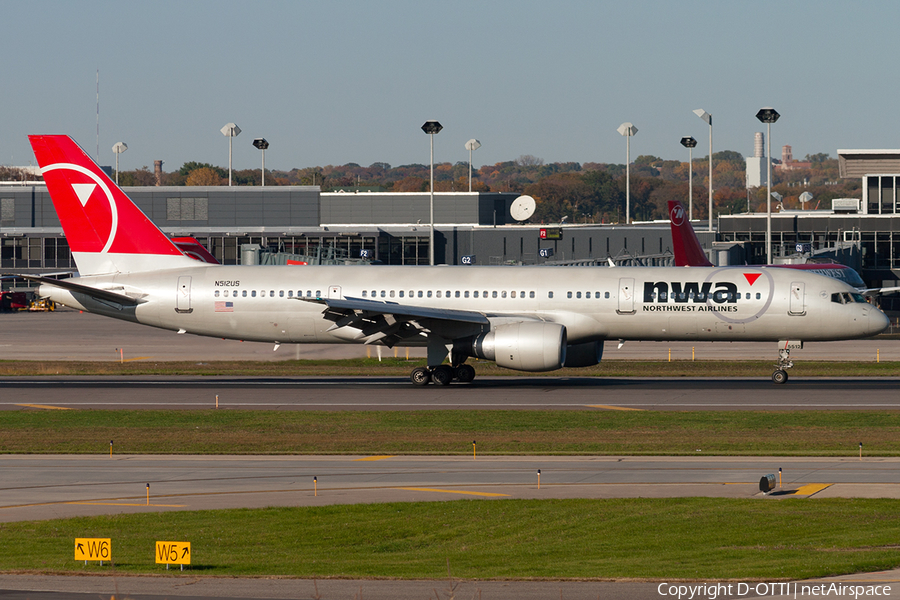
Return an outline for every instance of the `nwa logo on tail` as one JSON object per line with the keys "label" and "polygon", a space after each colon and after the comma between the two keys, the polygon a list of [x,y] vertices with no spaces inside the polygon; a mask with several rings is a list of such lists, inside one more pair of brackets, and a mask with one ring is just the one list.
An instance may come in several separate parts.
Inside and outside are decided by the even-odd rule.
{"label": "nwa logo on tail", "polygon": [[671,223],[677,227],[679,227],[685,223],[686,219],[686,215],[683,207],[679,201],[673,205],[670,204],[670,217]]}
{"label": "nwa logo on tail", "polygon": [[[68,184],[80,204],[83,215],[79,215],[84,222],[89,220],[93,225],[89,230],[95,235],[94,239],[84,235],[79,241],[85,240],[88,244],[87,248],[76,248],[96,252],[107,253],[114,242],[118,226],[118,209],[111,190],[99,176],[83,166],[70,163],[56,163],[44,167],[40,170],[48,182],[54,179],[47,174],[56,171],[68,171],[60,185],[64,186]],[[102,190],[106,203],[98,206],[95,201],[89,208],[88,204],[94,192],[98,187]],[[76,183],[75,180],[82,179],[79,174],[93,181],[88,183],[82,182]],[[75,210],[73,206],[68,209],[70,214]]]}

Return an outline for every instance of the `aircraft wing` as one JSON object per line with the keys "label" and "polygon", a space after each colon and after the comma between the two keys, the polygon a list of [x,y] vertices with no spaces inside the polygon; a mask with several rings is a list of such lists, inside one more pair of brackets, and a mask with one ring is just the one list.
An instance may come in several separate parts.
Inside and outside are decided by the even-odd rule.
{"label": "aircraft wing", "polygon": [[357,298],[329,299],[323,298],[298,298],[301,300],[325,305],[324,318],[335,323],[327,331],[332,331],[345,327],[359,330],[358,338],[365,339],[365,345],[379,342],[391,347],[401,340],[418,336],[430,331],[451,339],[480,332],[482,326],[491,324],[488,317],[481,312],[452,309],[441,309],[419,306],[402,305],[397,303]]}
{"label": "aircraft wing", "polygon": [[123,306],[134,306],[142,303],[142,300],[120,293],[75,283],[68,279],[62,280],[33,275],[24,275],[16,275],[29,281],[34,281],[43,284],[58,287],[69,291],[83,294],[102,302],[117,304]]}
{"label": "aircraft wing", "polygon": [[900,291],[900,287],[882,287],[878,288],[874,288],[858,289],[859,293],[860,293],[866,296],[876,296],[889,293]]}

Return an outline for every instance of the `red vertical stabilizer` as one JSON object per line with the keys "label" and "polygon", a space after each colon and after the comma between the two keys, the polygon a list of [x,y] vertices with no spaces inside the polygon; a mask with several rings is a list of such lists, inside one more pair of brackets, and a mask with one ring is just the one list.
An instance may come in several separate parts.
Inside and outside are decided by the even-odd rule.
{"label": "red vertical stabilizer", "polygon": [[168,237],[147,218],[144,214],[81,148],[70,137],[63,135],[33,135],[29,139],[78,268],[81,275],[139,272],[191,266],[197,264],[182,253]]}
{"label": "red vertical stabilizer", "polygon": [[676,266],[700,266],[709,267],[714,266],[708,259],[689,221],[685,210],[681,202],[677,200],[668,200],[668,207],[673,244],[673,249]]}

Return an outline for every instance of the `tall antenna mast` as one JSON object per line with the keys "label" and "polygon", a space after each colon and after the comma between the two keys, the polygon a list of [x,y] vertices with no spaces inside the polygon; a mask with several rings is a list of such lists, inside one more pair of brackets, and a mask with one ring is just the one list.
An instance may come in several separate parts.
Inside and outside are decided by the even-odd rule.
{"label": "tall antenna mast", "polygon": [[97,141],[95,159],[99,164],[100,159],[99,154],[99,134],[100,130],[99,111],[99,68],[96,73],[96,133]]}

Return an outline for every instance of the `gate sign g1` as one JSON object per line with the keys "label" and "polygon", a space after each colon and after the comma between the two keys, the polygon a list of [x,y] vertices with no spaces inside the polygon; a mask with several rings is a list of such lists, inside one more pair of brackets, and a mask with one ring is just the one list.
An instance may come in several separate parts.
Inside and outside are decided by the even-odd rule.
{"label": "gate sign g1", "polygon": [[544,258],[548,258],[552,256],[553,256],[554,252],[553,248],[541,248],[540,247],[539,252],[540,257]]}

